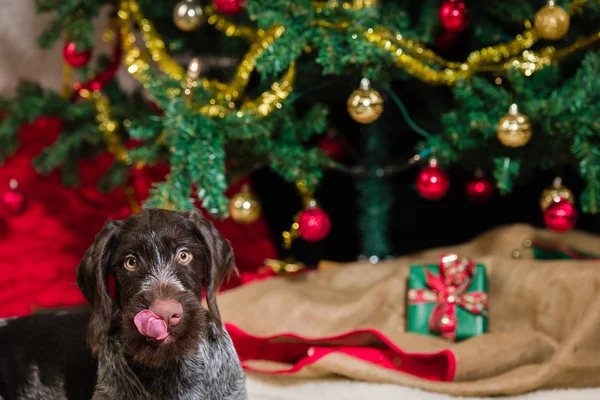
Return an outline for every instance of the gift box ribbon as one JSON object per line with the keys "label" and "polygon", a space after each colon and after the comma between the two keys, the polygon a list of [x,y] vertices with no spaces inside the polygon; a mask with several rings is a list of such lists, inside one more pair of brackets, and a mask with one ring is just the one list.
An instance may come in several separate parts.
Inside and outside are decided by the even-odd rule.
{"label": "gift box ribbon", "polygon": [[409,305],[414,305],[430,303],[436,303],[429,320],[429,330],[437,333],[442,337],[453,340],[456,336],[457,325],[456,306],[460,307],[471,313],[487,317],[488,295],[482,291],[467,291],[471,284],[475,273],[476,267],[472,260],[461,258],[457,254],[451,253],[440,256],[439,272],[438,276],[425,268],[427,289],[410,289],[408,293]]}

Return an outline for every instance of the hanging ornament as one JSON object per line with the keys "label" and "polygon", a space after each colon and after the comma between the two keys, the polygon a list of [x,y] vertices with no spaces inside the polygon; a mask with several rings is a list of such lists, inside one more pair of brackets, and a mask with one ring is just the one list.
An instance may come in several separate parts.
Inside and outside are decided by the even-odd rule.
{"label": "hanging ornament", "polygon": [[71,96],[71,100],[73,100],[78,96],[79,96],[86,91],[101,91],[108,83],[112,82],[122,64],[122,51],[120,35],[118,29],[114,34],[114,42],[111,61],[101,70],[96,73],[95,76],[86,81],[78,81],[73,83],[72,87],[74,91]]}
{"label": "hanging ornament", "polygon": [[237,14],[242,11],[245,0],[214,0],[214,4],[217,11],[222,14],[229,15]]}
{"label": "hanging ornament", "polygon": [[192,31],[198,28],[202,23],[204,19],[204,13],[201,5],[198,0],[182,0],[175,5],[173,19],[176,26],[183,31]]}
{"label": "hanging ornament", "polygon": [[259,201],[251,191],[248,185],[244,185],[239,193],[235,194],[231,199],[229,205],[229,211],[232,219],[239,224],[250,224],[258,220],[261,214],[261,206]]}
{"label": "hanging ornament", "polygon": [[575,200],[574,196],[571,190],[562,184],[562,177],[556,177],[553,182],[552,186],[544,190],[540,199],[540,207],[542,211],[544,211],[549,208],[552,204],[562,202],[560,201],[565,201],[571,204],[574,204]]}
{"label": "hanging ornament", "polygon": [[302,198],[303,206],[303,210],[294,217],[294,222],[289,230],[282,233],[284,249],[290,249],[292,245],[293,240],[299,237],[303,238],[306,242],[317,242],[327,237],[331,229],[331,220],[325,211],[320,208],[316,200],[314,199],[312,191],[304,180],[296,181],[296,187]]}
{"label": "hanging ornament", "polygon": [[24,210],[26,203],[26,199],[25,194],[18,189],[18,183],[15,179],[11,179],[9,185],[9,190],[5,192],[2,199],[4,208],[10,213],[15,214],[19,214]]}
{"label": "hanging ornament", "polygon": [[330,159],[334,161],[338,161],[342,159],[345,153],[344,143],[335,132],[336,131],[332,129],[328,131],[327,135],[320,140],[318,144],[319,149],[326,153]]}
{"label": "hanging ornament", "polygon": [[422,197],[429,200],[438,200],[445,196],[449,190],[450,182],[449,178],[445,171],[437,165],[437,161],[435,158],[431,158],[428,166],[424,167],[417,175],[416,184],[417,190]]}
{"label": "hanging ornament", "polygon": [[331,229],[331,222],[329,217],[323,209],[319,208],[315,205],[306,209],[299,214],[298,219],[298,233],[306,242],[317,242],[322,240],[327,237]]}
{"label": "hanging ornament", "polygon": [[90,60],[91,60],[92,54],[90,50],[86,50],[79,52],[77,51],[76,46],[74,42],[67,42],[63,49],[63,58],[66,63],[73,67],[81,67],[87,65]]}
{"label": "hanging ornament", "polygon": [[440,6],[438,15],[441,25],[446,31],[455,32],[461,32],[468,28],[471,19],[469,11],[464,1],[460,0],[446,0]]}
{"label": "hanging ornament", "polygon": [[534,24],[535,29],[539,36],[544,39],[553,41],[561,39],[568,33],[570,25],[570,16],[564,9],[559,6],[557,6],[553,0],[549,0],[546,6],[539,10],[535,15]]}
{"label": "hanging ornament", "polygon": [[456,45],[459,35],[455,32],[445,30],[437,34],[435,38],[435,47],[440,51],[448,51],[452,49]]}
{"label": "hanging ornament", "polygon": [[480,203],[489,201],[493,195],[494,191],[494,185],[492,181],[486,178],[481,170],[475,170],[475,177],[467,183],[466,188],[466,193],[470,201],[477,203]]}
{"label": "hanging ornament", "polygon": [[563,201],[551,204],[544,212],[544,221],[546,226],[553,231],[562,232],[570,230],[574,227],[577,221],[578,214],[575,206],[564,199]]}
{"label": "hanging ornament", "polygon": [[503,116],[499,121],[497,128],[497,136],[501,143],[508,147],[520,147],[526,145],[529,141],[532,135],[531,126],[529,119],[526,115],[519,113],[517,104],[512,104],[507,115]]}
{"label": "hanging ornament", "polygon": [[347,100],[347,109],[352,118],[357,122],[364,124],[371,123],[379,118],[383,111],[383,98],[378,92],[370,87],[370,82],[367,78],[363,78],[360,84],[360,88],[354,91]]}

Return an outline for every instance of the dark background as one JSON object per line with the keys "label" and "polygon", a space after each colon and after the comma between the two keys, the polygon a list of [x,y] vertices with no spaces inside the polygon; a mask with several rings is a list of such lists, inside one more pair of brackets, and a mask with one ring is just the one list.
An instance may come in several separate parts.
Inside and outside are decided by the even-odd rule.
{"label": "dark background", "polygon": [[[418,164],[388,179],[393,186],[394,201],[389,217],[389,235],[394,257],[422,249],[461,243],[487,230],[500,225],[516,223],[527,223],[540,227],[544,227],[543,216],[539,203],[542,191],[550,185],[559,171],[536,171],[534,178],[516,182],[513,193],[502,197],[497,191],[491,200],[483,205],[470,202],[465,192],[466,183],[473,178],[473,171],[456,166],[447,169],[451,181],[449,193],[442,200],[432,201],[422,199],[416,191],[414,183],[418,171],[426,164]],[[281,248],[281,232],[290,228],[294,216],[301,208],[301,201],[294,187],[266,168],[255,173],[252,179],[263,206],[263,213],[270,226],[272,234],[283,256],[289,255],[310,265],[315,265],[321,259],[337,261],[355,261],[360,255],[360,233],[357,226],[357,217],[359,213],[355,180],[337,171],[327,171],[321,185],[314,195],[332,220],[332,231],[326,239],[317,243],[307,243],[299,239],[295,241],[292,250],[287,252]],[[449,89],[429,88],[419,82],[397,88],[396,93],[400,95],[414,120],[434,134],[439,127],[439,104],[450,104],[452,100]],[[421,138],[405,124],[400,113],[390,100],[386,98],[384,115],[376,122],[384,126],[389,158],[393,159],[404,154],[407,160],[414,152],[413,147]],[[349,118],[344,100],[351,89],[342,90],[328,90],[329,96],[336,97],[335,101],[328,102],[332,108],[330,119],[340,135],[360,154],[361,146],[368,132]],[[566,169],[561,172],[564,184],[572,190],[577,200],[585,184],[575,170]],[[600,216],[580,213],[576,229],[600,233]],[[353,159],[349,150],[343,162],[352,165],[362,161]],[[324,93],[320,99],[329,100]],[[437,105],[432,103],[432,99],[437,100]]]}

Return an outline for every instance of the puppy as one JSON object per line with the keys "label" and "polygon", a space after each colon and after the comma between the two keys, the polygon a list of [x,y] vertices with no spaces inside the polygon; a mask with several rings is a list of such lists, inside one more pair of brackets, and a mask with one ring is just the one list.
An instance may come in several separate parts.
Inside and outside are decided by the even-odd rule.
{"label": "puppy", "polygon": [[[231,340],[222,323],[215,297],[217,290],[233,266],[233,253],[230,245],[198,211],[180,213],[164,210],[146,210],[123,221],[108,221],[86,253],[77,270],[77,284],[91,306],[90,314],[41,315],[0,322],[0,400],[20,399],[165,400],[247,400],[245,376]],[[109,277],[114,277],[114,297],[109,292]],[[201,305],[205,291],[207,307]]]}

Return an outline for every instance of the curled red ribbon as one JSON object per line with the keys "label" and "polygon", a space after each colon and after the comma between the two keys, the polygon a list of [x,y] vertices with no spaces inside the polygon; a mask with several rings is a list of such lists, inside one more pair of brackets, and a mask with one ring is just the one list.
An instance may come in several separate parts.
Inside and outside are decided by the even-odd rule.
{"label": "curled red ribbon", "polygon": [[435,275],[425,268],[427,289],[410,289],[408,295],[410,305],[430,303],[435,303],[429,322],[430,331],[438,333],[444,338],[455,340],[457,327],[456,307],[458,306],[474,314],[487,316],[488,294],[482,291],[474,291],[466,292],[472,282],[476,269],[475,265],[472,260],[459,258],[454,252],[440,256],[439,275]]}

